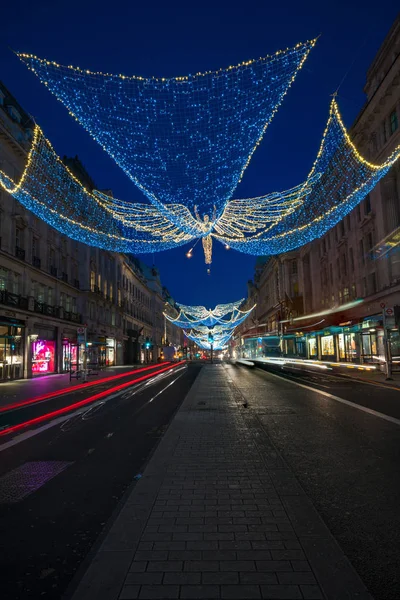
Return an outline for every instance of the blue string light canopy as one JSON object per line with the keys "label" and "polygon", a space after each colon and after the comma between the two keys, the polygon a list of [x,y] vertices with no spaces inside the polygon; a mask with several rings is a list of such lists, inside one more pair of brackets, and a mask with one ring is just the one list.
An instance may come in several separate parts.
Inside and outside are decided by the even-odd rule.
{"label": "blue string light canopy", "polygon": [[240,306],[244,303],[244,299],[232,303],[218,305],[213,309],[208,309],[203,306],[197,306],[177,305],[177,315],[172,315],[168,312],[164,313],[165,318],[175,325],[183,329],[185,336],[193,341],[200,347],[207,350],[211,350],[211,344],[216,351],[224,348],[233,334],[235,328],[246,319],[256,305],[247,310],[240,310]]}
{"label": "blue string light canopy", "polygon": [[[322,236],[344,218],[375,186],[378,182],[391,168],[400,157],[400,144],[382,164],[374,164],[363,157],[353,143],[343,123],[335,97],[333,97],[330,107],[329,116],[316,159],[305,182],[296,188],[288,210],[280,210],[278,218],[268,220],[268,216],[264,211],[269,202],[268,198],[239,201],[234,200],[228,204],[220,220],[214,224],[212,236],[235,249],[248,254],[258,255],[273,255],[292,250]],[[239,225],[235,230],[235,222]]]}
{"label": "blue string light canopy", "polygon": [[400,156],[400,146],[380,165],[373,164],[360,155],[351,140],[343,124],[335,98],[331,104],[329,118],[315,162],[306,180],[301,184],[287,191],[275,192],[255,198],[229,201],[220,217],[209,220],[193,216],[185,205],[169,205],[169,214],[175,215],[177,220],[186,222],[184,228],[173,223],[157,205],[125,202],[106,195],[96,190],[92,192],[84,188],[60,159],[38,125],[35,126],[32,144],[24,171],[19,181],[15,182],[6,172],[0,170],[0,186],[43,220],[70,237],[90,245],[121,252],[144,253],[167,250],[201,238],[207,264],[211,263],[213,238],[239,251],[256,255],[273,255],[296,248],[324,234],[354,208],[388,171]]}
{"label": "blue string light canopy", "polygon": [[206,215],[210,221],[220,216],[233,193],[274,115],[316,41],[312,40],[257,60],[251,60],[228,68],[180,77],[163,78],[116,75],[90,71],[42,59],[30,54],[18,53],[19,58],[28,66],[115,161],[165,217],[189,234],[184,217],[169,208],[170,204],[186,206],[193,214],[196,206],[200,208],[202,221]]}

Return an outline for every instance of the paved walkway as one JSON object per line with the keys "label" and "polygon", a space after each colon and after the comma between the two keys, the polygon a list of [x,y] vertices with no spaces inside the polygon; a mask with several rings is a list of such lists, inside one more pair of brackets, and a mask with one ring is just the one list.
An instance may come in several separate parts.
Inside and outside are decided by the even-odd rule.
{"label": "paved walkway", "polygon": [[[0,407],[16,401],[21,401],[48,393],[55,392],[64,388],[72,388],[83,383],[82,378],[78,379],[74,378],[70,381],[69,373],[63,373],[26,379],[22,379],[0,383]],[[103,378],[131,371],[145,365],[138,365],[134,366],[109,367],[99,371],[98,375],[88,376],[88,383],[92,383]]]}
{"label": "paved walkway", "polygon": [[213,598],[312,600],[372,599],[291,472],[272,444],[257,418],[245,406],[247,401],[230,379],[227,369],[222,365],[210,365],[203,368],[140,479],[132,488],[121,511],[94,555],[73,596],[73,600],[122,600],[160,598]]}

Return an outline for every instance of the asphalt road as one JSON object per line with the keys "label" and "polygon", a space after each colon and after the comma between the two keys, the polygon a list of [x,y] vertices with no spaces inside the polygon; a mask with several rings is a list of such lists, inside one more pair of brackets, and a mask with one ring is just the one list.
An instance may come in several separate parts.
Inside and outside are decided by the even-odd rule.
{"label": "asphalt road", "polygon": [[[8,599],[42,598],[60,599],[94,543],[112,517],[125,493],[144,466],[196,377],[200,367],[181,365],[173,370],[139,383],[132,380],[131,385],[121,390],[114,391],[76,411],[52,419],[16,433],[0,437],[0,523],[1,539],[0,562],[2,566],[1,585],[1,597]],[[0,427],[4,428],[80,401],[96,393],[110,389],[103,385],[91,390],[80,391],[0,415]]]}
{"label": "asphalt road", "polygon": [[[400,510],[399,506],[400,488],[399,468],[400,454],[400,424],[388,421],[358,408],[363,407],[400,419],[400,391],[326,374],[305,373],[274,375],[259,369],[228,365],[233,382],[248,401],[248,409],[254,411],[273,442],[299,480],[303,488],[312,500],[320,514],[376,600],[398,600],[400,596]],[[352,406],[320,393],[321,391],[357,405]],[[293,381],[309,388],[297,386]]]}

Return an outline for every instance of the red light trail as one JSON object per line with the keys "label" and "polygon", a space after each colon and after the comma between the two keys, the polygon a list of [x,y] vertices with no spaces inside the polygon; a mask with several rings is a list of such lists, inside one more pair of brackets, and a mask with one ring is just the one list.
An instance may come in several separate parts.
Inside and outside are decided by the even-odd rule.
{"label": "red light trail", "polygon": [[135,380],[123,383],[96,394],[85,399],[75,403],[21,423],[12,426],[4,430],[0,431],[0,436],[2,436],[19,430],[32,425],[40,423],[44,421],[71,411],[77,409],[127,387],[148,379],[169,370],[173,369],[182,364],[183,363],[178,363],[178,364],[166,367],[155,372],[145,375]]}
{"label": "red light trail", "polygon": [[[84,383],[52,392],[23,401],[12,404],[10,404],[0,407],[0,413],[26,406],[34,403],[66,394],[70,392],[74,392],[78,390],[84,389],[120,378],[132,375],[157,368],[160,365],[152,365],[150,366],[107,377],[96,381]],[[163,364],[171,364],[169,361]]]}

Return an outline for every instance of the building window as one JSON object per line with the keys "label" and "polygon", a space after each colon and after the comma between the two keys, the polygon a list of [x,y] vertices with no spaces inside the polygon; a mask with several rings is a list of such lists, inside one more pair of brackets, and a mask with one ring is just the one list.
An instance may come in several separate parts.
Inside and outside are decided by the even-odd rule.
{"label": "building window", "polygon": [[22,229],[17,226],[15,232],[15,243],[17,247],[22,248],[23,246],[23,233]]}
{"label": "building window", "polygon": [[360,204],[357,204],[356,211],[357,209],[357,218],[359,222],[361,219],[361,215]]}
{"label": "building window", "polygon": [[352,286],[352,298],[355,299],[356,297],[356,286],[354,283]]}
{"label": "building window", "polygon": [[391,113],[390,118],[390,129],[392,135],[398,128],[398,120],[397,111],[395,110]]}
{"label": "building window", "polygon": [[350,248],[349,251],[350,261],[350,265],[351,271],[354,275],[355,266],[354,268],[354,257],[353,248]]}
{"label": "building window", "polygon": [[8,271],[7,269],[0,267],[0,291],[4,291],[7,289]]}
{"label": "building window", "polygon": [[342,238],[345,234],[345,231],[344,220],[342,220],[339,225],[340,227],[340,235]]}
{"label": "building window", "polygon": [[382,124],[382,133],[383,143],[386,143],[387,139],[386,125],[386,121],[384,120]]}
{"label": "building window", "polygon": [[346,256],[344,253],[342,256],[342,272],[344,276],[347,276],[347,263]]}
{"label": "building window", "polygon": [[53,305],[53,289],[49,287],[48,290],[47,297],[47,301],[49,305]]}
{"label": "building window", "polygon": [[[291,273],[293,274],[297,274],[297,260],[293,260],[291,264]],[[325,240],[323,240],[323,244],[325,245]],[[326,249],[325,250],[326,252]]]}
{"label": "building window", "polygon": [[349,288],[347,287],[345,287],[343,291],[343,299],[345,303],[349,301]]}
{"label": "building window", "polygon": [[370,214],[371,210],[371,203],[370,196],[368,193],[364,201],[364,214],[366,215]]}
{"label": "building window", "polygon": [[374,272],[372,273],[371,273],[369,277],[369,281],[370,293],[372,294],[376,292],[377,290],[377,286],[376,273]]}
{"label": "building window", "polygon": [[360,240],[359,244],[360,254],[360,259],[362,264],[365,264],[364,246],[363,240]]}
{"label": "building window", "polygon": [[96,275],[95,271],[91,270],[90,273],[90,287],[91,291],[94,291],[96,284]]}
{"label": "building window", "polygon": [[348,214],[346,220],[347,218],[347,230],[350,231],[351,229],[351,219],[350,214]]}

